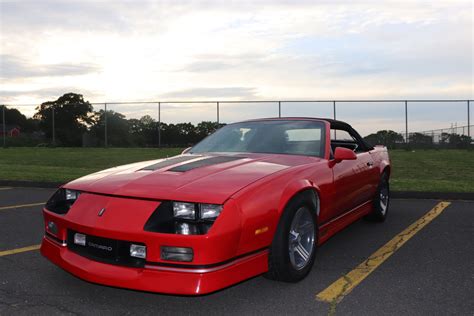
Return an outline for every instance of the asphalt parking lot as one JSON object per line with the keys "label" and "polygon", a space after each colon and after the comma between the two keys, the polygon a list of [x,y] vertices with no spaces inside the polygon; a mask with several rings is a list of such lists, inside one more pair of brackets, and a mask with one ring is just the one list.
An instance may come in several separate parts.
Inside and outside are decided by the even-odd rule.
{"label": "asphalt parking lot", "polygon": [[[417,315],[421,314],[440,315],[450,314],[474,315],[474,246],[474,201],[452,201],[437,217],[423,223],[424,227],[412,232],[409,240],[406,234],[398,235],[440,203],[435,200],[392,200],[390,215],[384,224],[376,224],[361,220],[353,224],[319,248],[313,270],[305,280],[296,284],[280,283],[257,277],[213,294],[199,297],[172,296],[113,288],[89,283],[81,280],[55,266],[42,257],[35,246],[40,243],[43,233],[41,205],[52,193],[52,189],[16,188],[0,188],[0,315],[21,314],[189,314],[282,314],[391,315],[396,314]],[[349,292],[330,303],[316,298],[336,281],[348,274],[397,235],[405,242],[366,276]],[[19,249],[24,252],[15,253]]]}

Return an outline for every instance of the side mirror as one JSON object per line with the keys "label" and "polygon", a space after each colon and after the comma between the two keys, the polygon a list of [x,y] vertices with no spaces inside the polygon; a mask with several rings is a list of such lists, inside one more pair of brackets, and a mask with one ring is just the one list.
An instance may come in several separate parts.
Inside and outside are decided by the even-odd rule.
{"label": "side mirror", "polygon": [[188,152],[189,152],[192,147],[189,147],[185,149],[181,152],[182,155],[187,153]]}
{"label": "side mirror", "polygon": [[351,150],[343,147],[336,147],[334,155],[334,159],[336,163],[338,163],[344,160],[355,160],[358,158],[357,157],[354,151]]}

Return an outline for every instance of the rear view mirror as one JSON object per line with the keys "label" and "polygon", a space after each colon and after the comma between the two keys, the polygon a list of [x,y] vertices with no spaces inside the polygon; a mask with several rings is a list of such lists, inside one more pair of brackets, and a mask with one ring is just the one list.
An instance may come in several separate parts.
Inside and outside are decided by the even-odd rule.
{"label": "rear view mirror", "polygon": [[334,155],[334,159],[336,163],[338,163],[344,160],[356,160],[357,158],[356,154],[352,150],[342,147],[336,147]]}

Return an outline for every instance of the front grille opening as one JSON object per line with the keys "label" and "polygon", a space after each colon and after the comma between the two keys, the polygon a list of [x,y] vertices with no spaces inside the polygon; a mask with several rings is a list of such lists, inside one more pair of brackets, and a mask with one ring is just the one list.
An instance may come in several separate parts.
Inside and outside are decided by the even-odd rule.
{"label": "front grille opening", "polygon": [[90,235],[86,235],[86,240],[85,247],[74,243],[74,235],[81,232],[70,230],[68,230],[67,239],[67,247],[72,251],[82,256],[95,261],[116,265],[118,265],[141,268],[145,266],[145,259],[130,257],[130,244],[140,245],[144,245],[143,243],[112,239]]}

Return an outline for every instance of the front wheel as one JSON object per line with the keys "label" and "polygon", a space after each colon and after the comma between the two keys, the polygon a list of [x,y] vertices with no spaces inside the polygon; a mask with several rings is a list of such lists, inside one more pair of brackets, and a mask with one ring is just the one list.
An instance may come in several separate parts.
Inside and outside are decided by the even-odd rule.
{"label": "front wheel", "polygon": [[373,211],[366,218],[369,220],[381,222],[385,221],[388,212],[390,199],[389,180],[388,173],[384,172],[381,177],[379,184],[373,203]]}
{"label": "front wheel", "polygon": [[310,271],[314,262],[316,250],[317,236],[316,211],[311,200],[301,194],[289,202],[284,211],[281,218],[270,249],[269,260],[269,271],[265,276],[271,279],[288,282],[297,282],[304,278]]}

